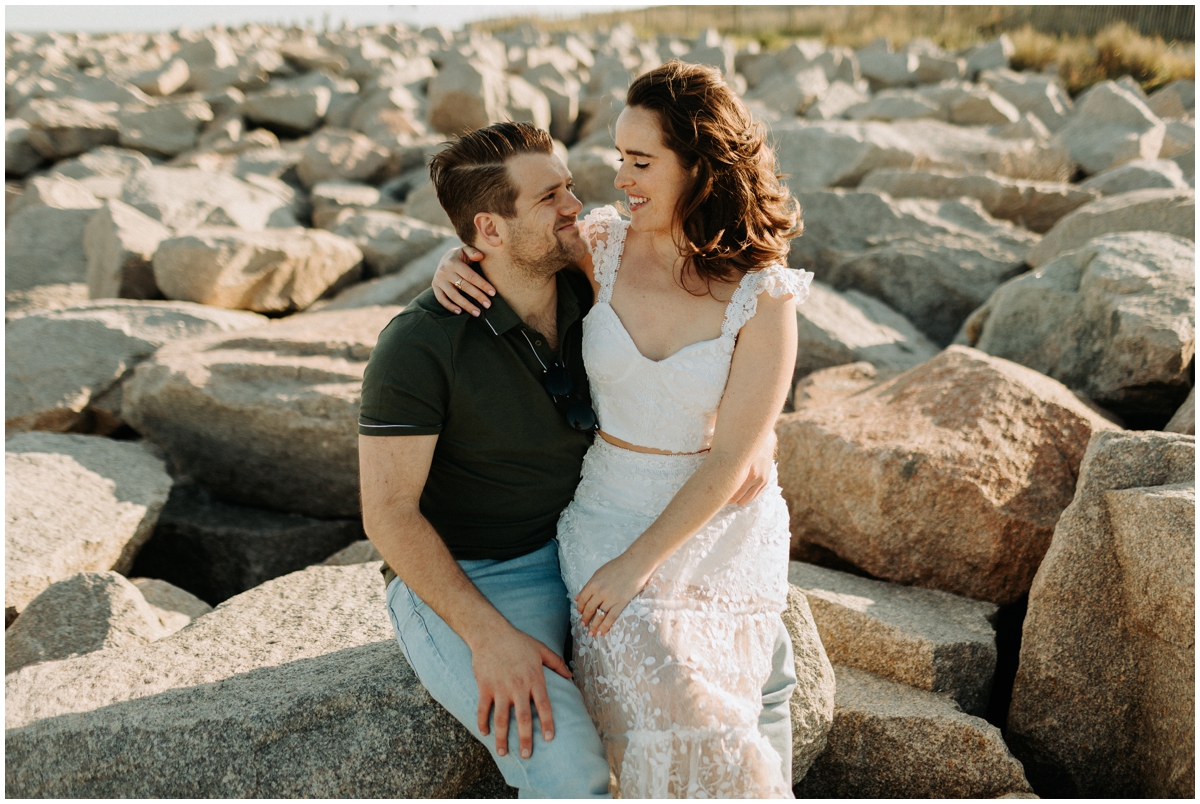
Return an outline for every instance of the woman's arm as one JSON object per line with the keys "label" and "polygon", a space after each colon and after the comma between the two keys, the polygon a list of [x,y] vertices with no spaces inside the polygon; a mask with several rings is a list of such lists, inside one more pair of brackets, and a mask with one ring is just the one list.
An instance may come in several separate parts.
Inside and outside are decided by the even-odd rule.
{"label": "woman's arm", "polygon": [[[701,466],[688,479],[654,523],[618,557],[598,569],[576,598],[577,606],[593,635],[607,633],[626,604],[640,591],[657,568],[712,517],[737,490],[751,462],[768,441],[785,400],[795,364],[797,337],[795,304],[791,297],[775,299],[765,293],[759,296],[757,313],[742,327],[732,359],[729,379],[720,405],[711,450]],[[605,614],[597,616],[597,608]]]}
{"label": "woman's arm", "polygon": [[[495,288],[470,265],[483,259],[483,253],[472,247],[464,246],[447,251],[440,261],[432,281],[435,297],[442,306],[458,315],[464,309],[473,316],[480,316],[480,310],[476,303],[486,309],[490,307],[489,297],[495,295]],[[594,300],[598,291],[598,284],[595,280],[591,255],[586,252],[584,258],[576,264],[569,265],[564,270],[581,271],[592,286]]]}

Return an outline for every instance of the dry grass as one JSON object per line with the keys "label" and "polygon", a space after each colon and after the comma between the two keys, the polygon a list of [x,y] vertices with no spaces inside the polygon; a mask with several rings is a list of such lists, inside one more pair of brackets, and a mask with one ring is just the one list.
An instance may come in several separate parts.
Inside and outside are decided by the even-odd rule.
{"label": "dry grass", "polygon": [[1055,64],[1066,88],[1074,95],[1103,80],[1113,80],[1129,75],[1148,93],[1177,79],[1195,80],[1194,44],[1167,45],[1160,37],[1143,36],[1124,23],[1114,23],[1093,37],[1052,35],[1039,32],[1027,26],[1010,34],[1016,49],[1012,62],[1015,70],[1040,70]]}

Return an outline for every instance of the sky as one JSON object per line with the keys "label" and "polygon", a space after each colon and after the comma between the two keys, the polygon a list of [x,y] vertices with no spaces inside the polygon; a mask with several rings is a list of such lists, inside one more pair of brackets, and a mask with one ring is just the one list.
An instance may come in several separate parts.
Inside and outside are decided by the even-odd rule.
{"label": "sky", "polygon": [[168,31],[183,27],[197,29],[216,24],[236,27],[249,22],[263,23],[304,24],[310,20],[313,27],[324,27],[327,16],[330,28],[339,28],[344,20],[354,27],[384,23],[404,23],[418,27],[438,25],[456,29],[469,22],[491,18],[534,13],[549,17],[565,17],[617,8],[641,8],[646,6],[617,2],[604,5],[575,5],[548,2],[522,5],[491,3],[468,5],[425,4],[417,5],[310,5],[291,3],[263,5],[191,5],[169,4],[107,5],[55,5],[49,4],[5,5],[5,30],[34,33],[48,31],[97,33],[115,31]]}

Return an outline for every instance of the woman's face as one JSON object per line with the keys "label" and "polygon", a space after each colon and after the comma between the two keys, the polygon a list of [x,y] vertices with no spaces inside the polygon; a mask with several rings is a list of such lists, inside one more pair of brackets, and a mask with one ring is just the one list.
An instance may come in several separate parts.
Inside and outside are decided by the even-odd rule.
{"label": "woman's face", "polygon": [[626,192],[633,227],[640,231],[662,231],[673,235],[675,230],[675,217],[680,198],[689,188],[694,171],[685,170],[675,153],[665,146],[657,114],[642,107],[626,107],[619,116],[615,128],[615,142],[620,155],[621,165],[614,183],[617,188]]}

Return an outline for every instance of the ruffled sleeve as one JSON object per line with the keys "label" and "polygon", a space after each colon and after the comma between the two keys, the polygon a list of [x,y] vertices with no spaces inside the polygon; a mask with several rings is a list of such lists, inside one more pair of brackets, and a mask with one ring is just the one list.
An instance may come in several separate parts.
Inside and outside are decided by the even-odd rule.
{"label": "ruffled sleeve", "polygon": [[800,269],[794,269],[777,264],[764,269],[757,287],[757,293],[766,292],[773,298],[779,298],[786,295],[793,295],[796,304],[801,304],[809,298],[811,284],[815,275],[811,272]]}

